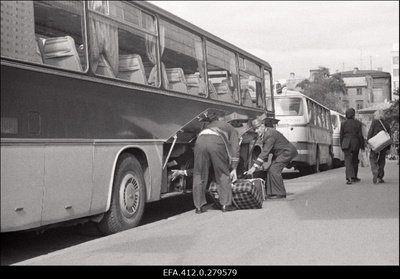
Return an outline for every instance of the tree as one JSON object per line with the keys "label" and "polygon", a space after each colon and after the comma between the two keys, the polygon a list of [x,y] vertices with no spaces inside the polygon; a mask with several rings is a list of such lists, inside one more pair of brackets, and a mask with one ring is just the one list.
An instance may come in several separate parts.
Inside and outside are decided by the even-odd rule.
{"label": "tree", "polygon": [[399,125],[399,99],[398,99],[393,102],[393,103],[389,108],[384,111],[385,113],[385,117],[392,126],[393,127],[395,127],[398,131]]}
{"label": "tree", "polygon": [[296,86],[301,88],[301,92],[311,98],[332,110],[342,112],[342,109],[340,99],[339,100],[340,93],[346,94],[347,92],[345,84],[343,80],[340,75],[335,75],[331,76],[327,67],[320,66],[318,71],[314,73],[312,81],[308,79],[302,81]]}

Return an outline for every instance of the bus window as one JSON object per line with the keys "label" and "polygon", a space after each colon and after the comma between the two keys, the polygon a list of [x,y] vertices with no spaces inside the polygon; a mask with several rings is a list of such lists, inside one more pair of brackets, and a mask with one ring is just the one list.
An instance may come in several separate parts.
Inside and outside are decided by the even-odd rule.
{"label": "bus window", "polygon": [[325,128],[330,129],[331,129],[332,125],[331,124],[330,112],[328,111],[326,111],[325,120],[326,118],[326,123],[327,127]]}
{"label": "bus window", "polygon": [[163,72],[167,88],[176,91],[195,95],[206,96],[206,87],[204,69],[204,60],[202,43],[202,39],[194,34],[168,22],[160,19],[161,39],[161,63],[165,70]]}
{"label": "bus window", "polygon": [[[271,99],[271,102],[270,102],[272,105],[273,95],[273,90],[271,74],[269,71],[265,70],[264,71],[264,81],[265,97],[269,99]],[[267,110],[269,111],[273,111],[274,109],[271,104],[271,106],[267,106]]]}
{"label": "bus window", "polygon": [[85,57],[85,53],[82,47],[84,43],[83,25],[83,5],[81,1],[8,1],[1,4],[1,28],[2,32],[1,51],[1,55],[23,60],[57,67],[77,71],[84,71],[87,66]]}
{"label": "bus window", "polygon": [[261,71],[261,67],[254,63],[246,59],[239,57],[240,79],[240,88],[242,103],[242,105],[250,107],[257,107],[262,108],[263,106],[262,81]]}
{"label": "bus window", "polygon": [[151,76],[151,71],[157,63],[156,52],[155,20],[153,16],[147,14],[127,3],[116,1],[89,1],[89,54],[91,66],[95,74],[115,78],[121,79],[140,84],[148,84],[154,86],[159,86],[158,72],[155,68],[153,71],[153,76]]}
{"label": "bus window", "polygon": [[315,117],[314,105],[313,104],[310,100],[307,100],[308,112],[309,119],[309,123],[314,125],[316,124],[315,121],[316,118]]}
{"label": "bus window", "polygon": [[217,91],[218,95],[218,99],[226,102],[235,103],[239,103],[237,84],[238,84],[238,75],[237,71],[235,54],[234,53],[211,42],[207,41],[206,45],[207,51],[207,70],[208,78],[213,84]]}
{"label": "bus window", "polygon": [[301,98],[285,98],[279,99],[281,98],[276,98],[275,101],[275,114],[278,116],[299,116],[303,115],[303,103]]}
{"label": "bus window", "polygon": [[326,111],[323,109],[321,109],[321,117],[322,127],[324,128],[328,128],[328,126],[326,124]]}

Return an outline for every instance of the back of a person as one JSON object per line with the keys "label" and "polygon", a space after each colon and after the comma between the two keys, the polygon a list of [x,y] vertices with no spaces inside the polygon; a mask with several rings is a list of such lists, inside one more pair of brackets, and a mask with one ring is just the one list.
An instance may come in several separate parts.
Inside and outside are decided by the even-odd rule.
{"label": "back of a person", "polygon": [[346,119],[342,124],[343,133],[344,137],[358,137],[359,130],[361,127],[361,122],[355,119]]}
{"label": "back of a person", "polygon": [[[384,119],[374,119],[371,124],[369,133],[368,134],[368,139],[374,136],[380,132],[380,131],[384,130],[384,128],[389,132],[390,128],[390,126],[386,123]],[[384,125],[384,127],[383,126],[381,125]]]}
{"label": "back of a person", "polygon": [[228,133],[229,138],[231,134],[231,131],[235,128],[228,123],[223,121],[217,120],[215,120],[207,125],[206,128],[210,128],[215,127],[219,128],[225,132]]}

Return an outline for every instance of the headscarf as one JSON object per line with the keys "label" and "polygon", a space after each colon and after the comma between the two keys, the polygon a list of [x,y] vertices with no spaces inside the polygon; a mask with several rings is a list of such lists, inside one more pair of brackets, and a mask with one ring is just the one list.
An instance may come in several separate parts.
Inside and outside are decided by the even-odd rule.
{"label": "headscarf", "polygon": [[381,109],[379,109],[375,111],[374,115],[374,119],[379,120],[381,120],[385,118],[385,114],[383,110]]}

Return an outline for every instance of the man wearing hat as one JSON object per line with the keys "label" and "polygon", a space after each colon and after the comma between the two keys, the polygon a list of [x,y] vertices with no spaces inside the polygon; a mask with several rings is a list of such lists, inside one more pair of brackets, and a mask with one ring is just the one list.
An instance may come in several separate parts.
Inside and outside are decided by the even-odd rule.
{"label": "man wearing hat", "polygon": [[254,164],[248,171],[247,174],[252,175],[255,170],[261,167],[265,159],[268,159],[268,155],[272,153],[272,158],[268,173],[266,180],[266,190],[267,198],[272,199],[282,199],[286,198],[286,190],[284,186],[282,175],[283,170],[298,154],[296,147],[287,140],[280,132],[273,128],[273,122],[269,119],[256,119],[252,121],[252,127],[258,134],[259,138],[262,143],[262,150]]}
{"label": "man wearing hat", "polygon": [[204,212],[203,207],[206,203],[205,191],[207,185],[210,165],[212,164],[216,181],[219,186],[217,190],[219,197],[219,202],[221,203],[223,212],[232,211],[236,209],[232,206],[232,188],[231,184],[237,179],[236,169],[239,161],[239,155],[240,149],[238,133],[234,127],[221,118],[212,121],[200,132],[195,144],[194,155],[193,188],[193,200],[196,208],[195,212],[198,214]]}

